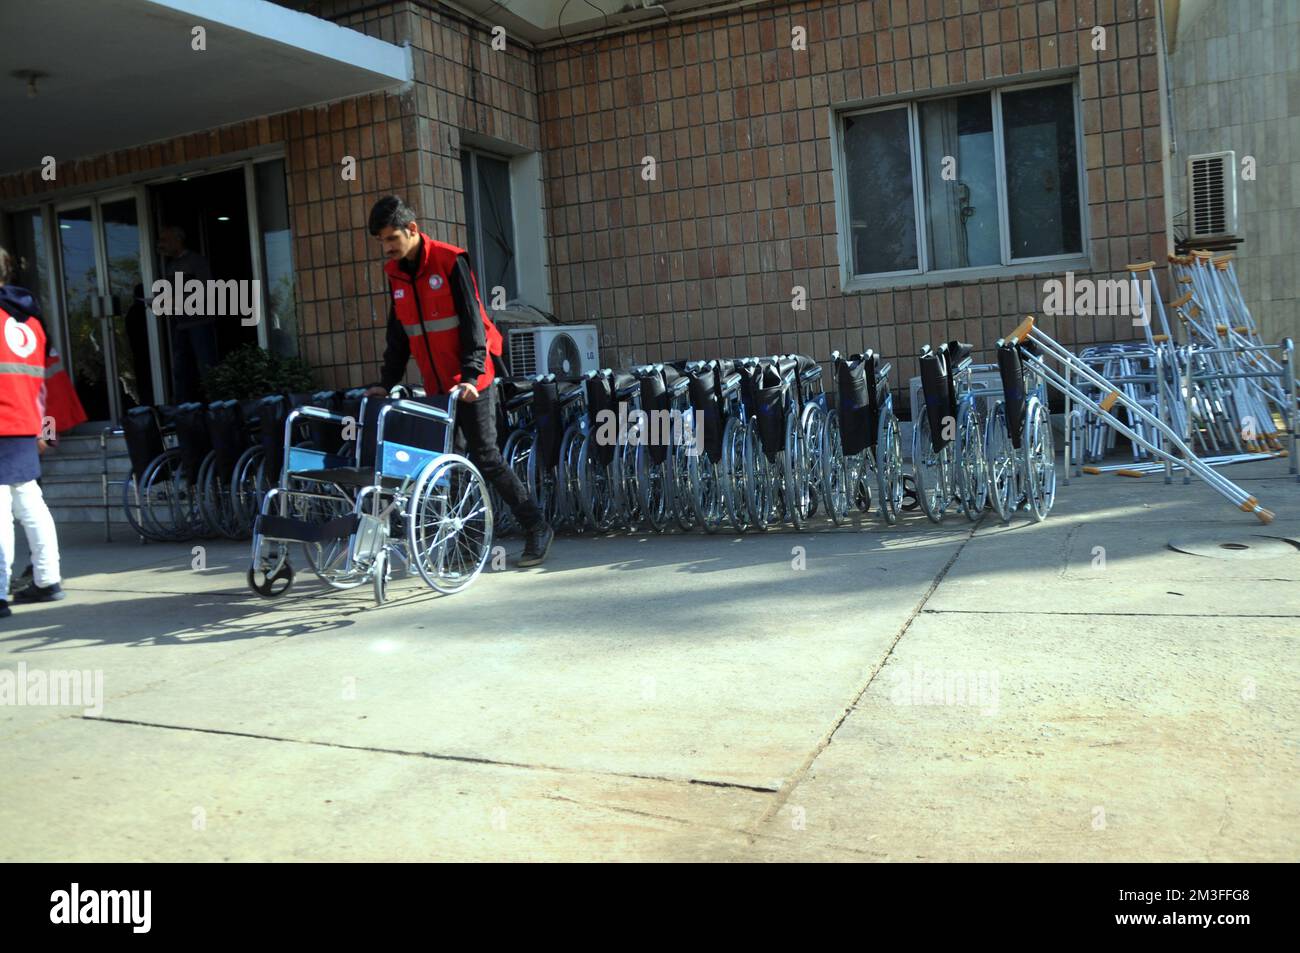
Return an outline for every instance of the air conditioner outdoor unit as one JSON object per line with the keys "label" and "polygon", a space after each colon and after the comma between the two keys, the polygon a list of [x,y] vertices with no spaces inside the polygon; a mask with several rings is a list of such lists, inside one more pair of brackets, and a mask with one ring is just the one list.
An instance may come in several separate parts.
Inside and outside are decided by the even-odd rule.
{"label": "air conditioner outdoor unit", "polygon": [[599,369],[598,332],[594,325],[553,325],[517,329],[509,331],[508,356],[511,373],[516,376],[527,376],[550,373],[559,376],[578,376],[589,370]]}
{"label": "air conditioner outdoor unit", "polygon": [[1233,150],[1190,156],[1187,161],[1187,205],[1189,212],[1189,239],[1217,239],[1238,237],[1236,159]]}

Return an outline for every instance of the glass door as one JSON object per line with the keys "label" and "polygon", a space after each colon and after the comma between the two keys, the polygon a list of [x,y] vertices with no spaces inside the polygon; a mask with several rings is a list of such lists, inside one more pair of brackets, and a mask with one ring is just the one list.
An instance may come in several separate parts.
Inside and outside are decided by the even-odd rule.
{"label": "glass door", "polygon": [[56,214],[59,249],[62,300],[67,330],[67,359],[79,398],[90,421],[106,421],[116,419],[108,382],[111,374],[108,350],[100,315],[100,272],[95,210],[92,203],[58,210]]}
{"label": "glass door", "polygon": [[153,403],[155,381],[143,271],[142,242],[138,197],[134,193],[92,200],[88,203],[59,208],[56,213],[61,283],[59,288],[67,327],[66,358],[80,399],[90,420],[119,422],[124,411],[139,404]]}

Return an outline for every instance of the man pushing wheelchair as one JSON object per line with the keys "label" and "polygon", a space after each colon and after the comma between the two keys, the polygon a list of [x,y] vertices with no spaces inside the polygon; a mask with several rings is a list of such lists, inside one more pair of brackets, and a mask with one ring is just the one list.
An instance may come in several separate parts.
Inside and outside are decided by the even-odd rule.
{"label": "man pushing wheelchair", "polygon": [[385,396],[403,378],[409,358],[414,357],[428,395],[454,394],[457,400],[455,440],[457,451],[465,454],[509,508],[524,530],[527,544],[517,564],[521,569],[543,563],[555,534],[514,472],[506,465],[496,441],[497,398],[495,357],[502,355],[502,337],[484,309],[466,251],[421,233],[413,210],[398,196],[388,196],[375,203],[369,215],[369,232],[383,244],[391,296],[380,382],[367,388],[368,396]]}

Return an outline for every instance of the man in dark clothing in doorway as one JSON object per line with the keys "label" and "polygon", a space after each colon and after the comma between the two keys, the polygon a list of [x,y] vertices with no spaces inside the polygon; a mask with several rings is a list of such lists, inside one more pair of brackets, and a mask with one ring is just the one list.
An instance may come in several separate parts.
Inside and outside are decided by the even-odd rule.
{"label": "man in dark clothing in doorway", "polygon": [[466,251],[431,238],[419,231],[414,212],[399,198],[391,195],[374,204],[369,217],[369,232],[381,241],[387,260],[385,268],[391,292],[386,344],[380,383],[367,389],[371,396],[384,396],[403,378],[408,361],[413,357],[419,367],[427,394],[456,394],[456,442],[509,507],[526,533],[526,546],[517,566],[536,566],[546,558],[554,533],[514,472],[505,464],[496,441],[497,390],[494,356],[501,355],[502,338],[482,304]]}

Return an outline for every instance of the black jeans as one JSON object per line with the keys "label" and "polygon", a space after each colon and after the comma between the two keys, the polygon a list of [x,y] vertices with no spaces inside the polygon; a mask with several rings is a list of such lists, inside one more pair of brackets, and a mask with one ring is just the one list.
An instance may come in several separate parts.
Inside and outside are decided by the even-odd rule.
{"label": "black jeans", "polygon": [[505,463],[496,441],[496,429],[498,389],[494,384],[474,402],[457,401],[456,412],[455,450],[468,457],[526,530],[537,529],[543,521],[542,513],[514,472]]}

